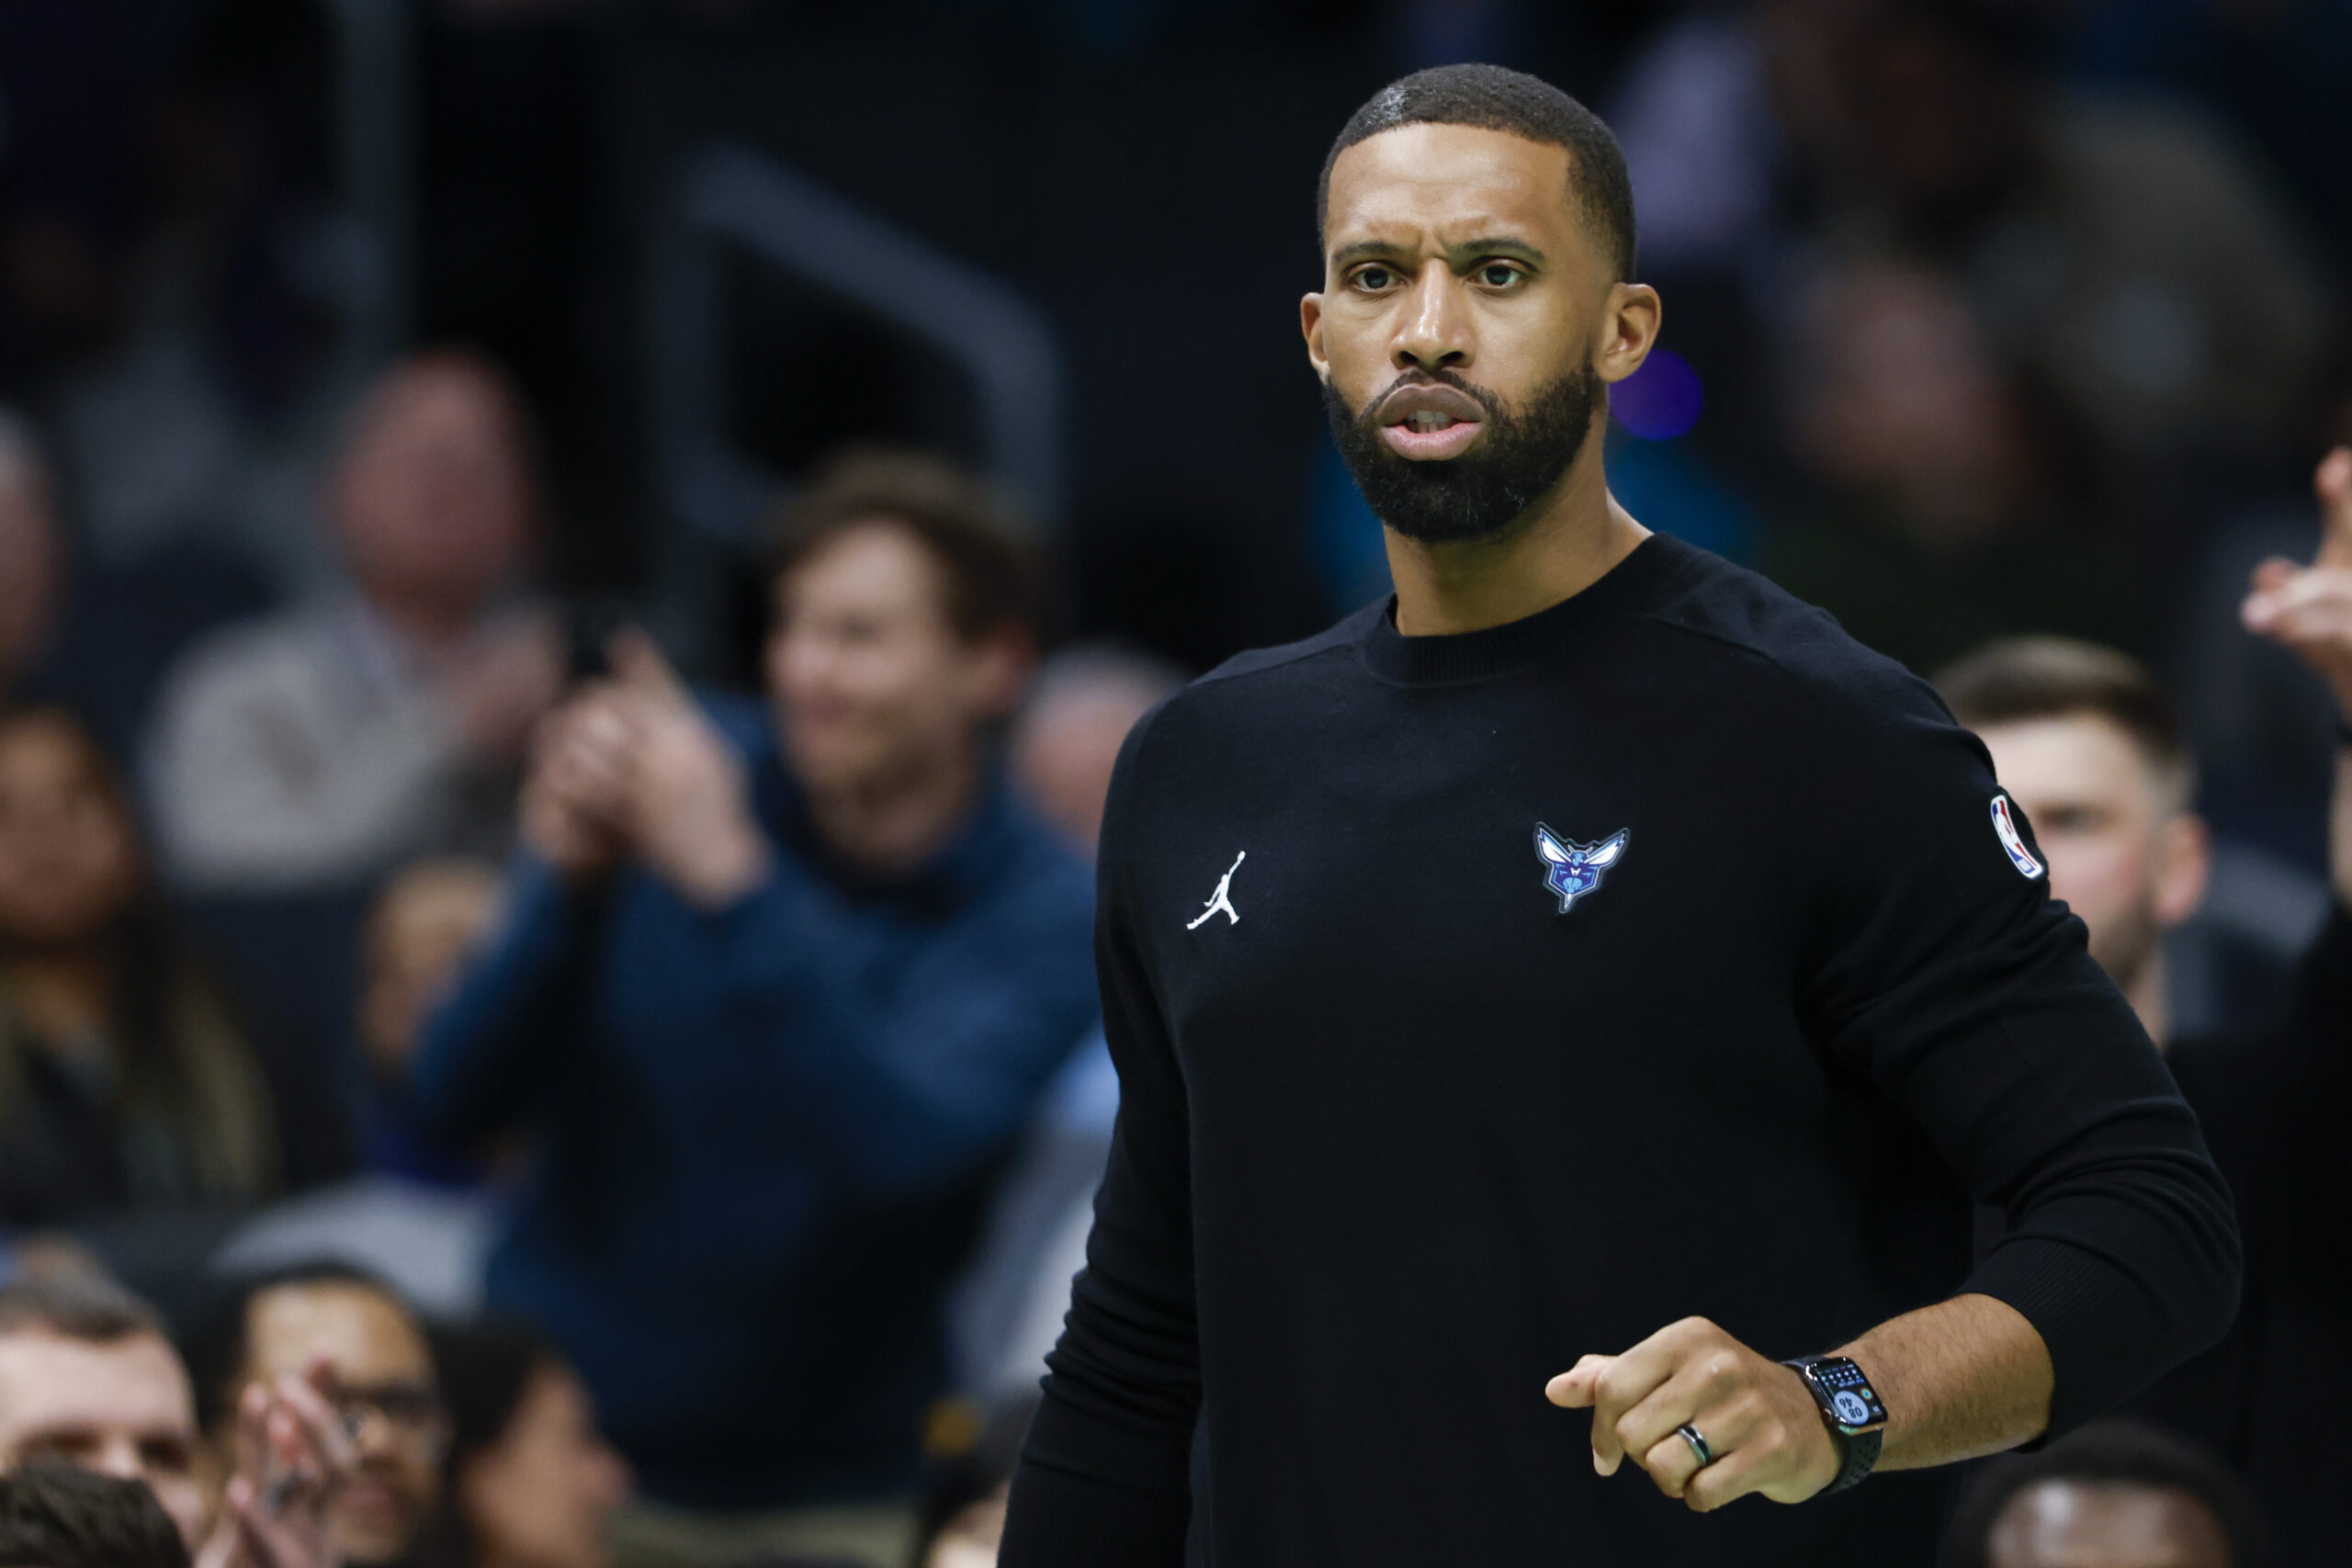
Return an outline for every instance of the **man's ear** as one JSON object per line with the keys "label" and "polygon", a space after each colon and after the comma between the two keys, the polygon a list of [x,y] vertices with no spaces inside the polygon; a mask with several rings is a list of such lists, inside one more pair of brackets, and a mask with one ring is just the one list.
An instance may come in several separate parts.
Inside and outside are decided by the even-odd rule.
{"label": "man's ear", "polygon": [[1310,364],[1317,376],[1328,383],[1329,377],[1329,366],[1325,353],[1322,325],[1323,295],[1319,292],[1310,292],[1303,296],[1300,303],[1301,323]]}
{"label": "man's ear", "polygon": [[1627,378],[1638,369],[1655,344],[1662,321],[1662,303],[1656,288],[1642,284],[1622,283],[1612,285],[1595,351],[1595,367],[1603,383],[1614,384]]}
{"label": "man's ear", "polygon": [[2159,860],[2154,890],[2154,908],[2160,929],[2169,930],[2187,922],[2202,904],[2210,883],[2211,865],[2211,830],[2199,816],[2184,811],[2169,818],[2159,830]]}

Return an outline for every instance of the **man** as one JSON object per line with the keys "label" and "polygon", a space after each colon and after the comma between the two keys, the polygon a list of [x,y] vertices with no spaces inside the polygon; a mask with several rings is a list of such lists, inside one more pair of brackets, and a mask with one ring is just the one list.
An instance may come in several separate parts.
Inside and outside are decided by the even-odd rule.
{"label": "man", "polygon": [[[2034,1454],[2001,1460],[1973,1482],[1954,1518],[1941,1561],[1944,1568],[2258,1568],[2260,1525],[2244,1491],[2208,1453],[2156,1429],[2121,1420],[2088,1427]],[[2326,1560],[2290,1556],[2297,1563]]]}
{"label": "man", "polygon": [[[2352,1508],[2335,1482],[2334,1453],[2296,1437],[2304,1412],[2352,1397],[2352,1269],[2342,1242],[2352,1234],[2352,1190],[2335,1174],[2352,1121],[2352,747],[2340,753],[2331,836],[2334,907],[2275,1019],[2222,1038],[2176,1040],[2165,1009],[2161,932],[2192,915],[2205,886],[2206,831],[2188,808],[2193,767],[2167,704],[2148,673],[2119,653],[2036,639],[1991,646],[1938,678],[1957,716],[1980,733],[2014,798],[2033,817],[2049,858],[2051,889],[2086,920],[2092,953],[2121,987],[2167,1055],[2236,1198],[2245,1238],[2245,1292],[2229,1337],[2159,1382],[2134,1408],[2197,1436],[2236,1467],[2262,1499],[2288,1556],[2301,1562],[2352,1559]],[[2308,568],[2274,560],[2259,570],[2244,612],[2248,627],[2292,649],[2331,685],[2342,714],[2352,715],[2352,450],[2337,448],[2315,474],[2324,523],[2319,557]]]}
{"label": "man", "polygon": [[555,696],[561,674],[558,637],[543,617],[514,613],[502,601],[523,568],[536,532],[536,507],[521,411],[505,381],[487,365],[463,354],[432,353],[408,359],[387,372],[356,413],[327,490],[325,506],[352,582],[346,597],[221,633],[188,654],[161,700],[149,746],[148,784],[161,852],[173,880],[187,891],[230,894],[340,892],[362,886],[400,862],[435,851],[505,848],[514,765],[532,725]]}
{"label": "man", "polygon": [[2006,790],[2031,820],[2049,862],[2052,892],[2086,922],[2090,953],[2131,1002],[2153,1039],[2161,1043],[2171,1034],[2162,934],[2190,919],[2204,897],[2211,868],[2211,833],[2192,807],[2196,773],[2173,707],[2144,667],[2120,652],[2069,639],[2036,637],[1993,643],[1938,673],[1934,683],[1958,719],[1984,739]]}
{"label": "man", "polygon": [[1007,801],[991,764],[991,734],[1012,711],[1033,660],[1038,597],[1031,556],[975,480],[925,460],[879,456],[847,461],[812,487],[786,517],[765,667],[771,706],[692,701],[640,637],[616,643],[616,681],[578,697],[547,725],[524,788],[523,837],[504,927],[432,1026],[411,1072],[425,1130],[462,1148],[528,1116],[541,1137],[537,1167],[488,1274],[491,1304],[541,1322],[567,1347],[653,1502],[622,1519],[623,1548],[674,1560],[736,1559],[766,1551],[904,1562],[924,1408],[945,1390],[944,1292],[970,1247],[993,1176],[1047,1079],[1092,1020],[1085,878],[1047,833]]}
{"label": "man", "polygon": [[239,1430],[243,1460],[231,1464],[208,1463],[199,1439],[189,1375],[151,1308],[119,1290],[96,1281],[19,1281],[0,1289],[0,1472],[40,1461],[62,1462],[146,1484],[204,1568],[330,1568],[323,1507],[349,1465],[349,1450],[314,1378],[307,1372],[254,1387],[225,1425]]}
{"label": "man", "polygon": [[[1610,500],[1599,463],[1607,386],[1636,369],[1657,336],[1657,296],[1634,282],[1631,203],[1614,140],[1582,107],[1532,77],[1464,65],[1406,77],[1357,112],[1326,164],[1324,286],[1301,310],[1340,447],[1384,525],[1396,597],[1300,646],[1238,659],[1159,710],[1130,740],[1104,820],[1097,942],[1122,1109],[1088,1259],[1012,1500],[1007,1566],[1182,1562],[1190,1532],[1227,1568],[1295,1562],[1770,1564],[1920,1562],[1932,1550],[1945,1484],[1913,1472],[2069,1429],[2220,1335],[2235,1300],[2236,1245],[2227,1195],[2147,1038],[2047,892],[2028,828],[1929,691],[1758,578],[1641,526]],[[1972,1269],[1970,1194],[2007,1210],[2009,1229]],[[1700,1517],[1753,1493],[1787,1506]]]}
{"label": "man", "polygon": [[391,1287],[361,1271],[339,1264],[303,1264],[233,1280],[223,1291],[188,1346],[198,1417],[215,1449],[243,1469],[260,1468],[253,1429],[240,1418],[254,1392],[307,1376],[320,1387],[347,1443],[347,1463],[324,1512],[325,1539],[337,1562],[365,1568],[409,1562],[439,1501],[441,1456],[447,1435],[428,1340],[415,1314]]}

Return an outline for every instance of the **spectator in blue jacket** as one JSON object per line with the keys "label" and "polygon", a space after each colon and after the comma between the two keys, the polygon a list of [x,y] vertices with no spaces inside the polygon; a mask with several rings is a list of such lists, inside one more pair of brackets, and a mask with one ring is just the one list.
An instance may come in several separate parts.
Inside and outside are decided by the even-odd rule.
{"label": "spectator in blue jacket", "polygon": [[650,1499],[618,1522],[621,1554],[707,1562],[777,1551],[901,1563],[910,1551],[921,1427],[946,1377],[942,1297],[969,1248],[994,1176],[1045,1084],[1081,1038],[1094,1014],[1088,877],[1000,787],[993,744],[1034,664],[1039,576],[1019,534],[972,479],[922,458],[870,455],[840,464],[786,514],[764,661],[768,707],[691,699],[643,637],[616,638],[613,674],[565,704],[544,728],[524,785],[522,840],[503,927],[434,1022],[412,1068],[420,1114],[435,1135],[462,1146],[524,1120],[535,1124],[535,1168],[490,1266],[490,1304],[545,1325],[574,1359]]}

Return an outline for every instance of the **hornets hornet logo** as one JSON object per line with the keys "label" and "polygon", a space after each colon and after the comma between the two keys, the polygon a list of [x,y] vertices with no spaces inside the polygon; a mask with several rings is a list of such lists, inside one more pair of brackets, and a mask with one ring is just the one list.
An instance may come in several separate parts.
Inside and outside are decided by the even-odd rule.
{"label": "hornets hornet logo", "polygon": [[1558,897],[1560,913],[1567,913],[1577,898],[1596,890],[1605,872],[1622,857],[1629,840],[1629,830],[1622,829],[1608,839],[1590,844],[1576,844],[1564,840],[1539,822],[1535,836],[1536,852],[1547,866],[1545,886]]}

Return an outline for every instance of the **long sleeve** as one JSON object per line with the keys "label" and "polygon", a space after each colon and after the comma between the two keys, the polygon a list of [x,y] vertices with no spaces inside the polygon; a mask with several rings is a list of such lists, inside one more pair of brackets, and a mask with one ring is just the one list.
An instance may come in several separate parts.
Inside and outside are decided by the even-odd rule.
{"label": "long sleeve", "polygon": [[729,1021],[741,1037],[768,1046],[789,1088],[777,1112],[842,1180],[881,1192],[919,1190],[967,1169],[1025,1125],[1041,1087],[1085,1033],[1095,1009],[1087,966],[1083,874],[1059,866],[1012,879],[964,911],[887,992],[864,982],[869,932],[842,916],[840,897],[780,855],[777,872],[735,905],[699,920]]}
{"label": "long sleeve", "polygon": [[459,759],[454,738],[437,703],[426,690],[377,691],[341,674],[331,634],[322,620],[238,631],[199,649],[166,690],[146,754],[150,800],[164,859],[179,885],[206,891],[266,892],[351,880],[368,874],[428,838]]}
{"label": "long sleeve", "polygon": [[1068,1568],[1079,1564],[1118,1564],[1122,1568],[1173,1568],[1182,1563],[1190,1513],[1189,1461],[1202,1393],[1194,1298],[1188,1113],[1185,1086],[1136,943],[1125,874],[1133,837],[1129,779],[1148,723],[1128,740],[1105,818],[1095,948],[1107,1039],[1120,1077],[1121,1099],[1109,1164],[1097,1201],[1086,1269],[1074,1283],[1071,1307],[1017,1472],[1001,1562],[1007,1568]]}
{"label": "long sleeve", "polygon": [[2082,924],[2047,896],[2047,876],[2021,814],[2000,793],[1982,748],[1920,693],[1849,723],[1829,746],[1815,818],[1794,846],[1826,870],[1812,871],[1804,1002],[1832,1055],[1871,1081],[1919,1124],[1977,1198],[2006,1212],[2007,1229],[1962,1287],[2011,1304],[2041,1334],[2055,1368],[2052,1436],[2098,1414],[2222,1336],[2235,1308],[2241,1257],[2232,1202],[2188,1106],[2129,1006],[2087,954]]}
{"label": "long sleeve", "polygon": [[509,878],[507,915],[493,943],[470,965],[456,989],[431,1020],[410,1069],[410,1085],[422,1130],[439,1144],[462,1148],[508,1127],[526,1111],[541,1078],[581,1047],[605,899],[571,894],[548,865],[525,853],[517,856]]}

